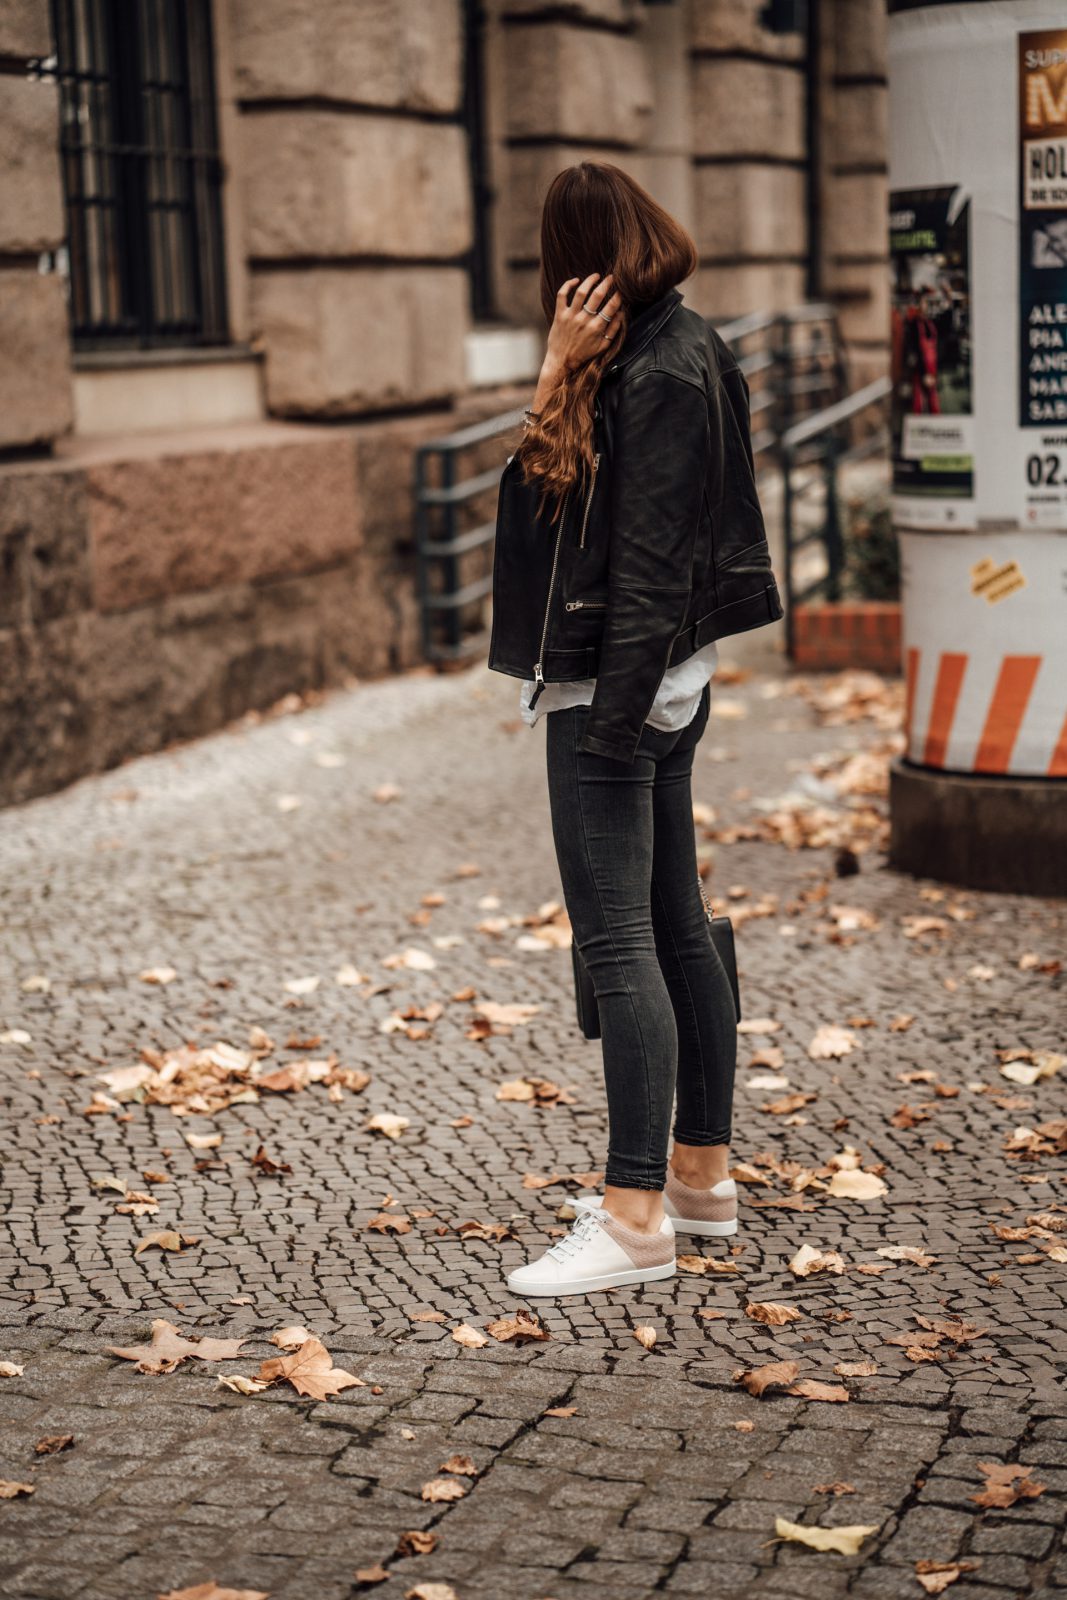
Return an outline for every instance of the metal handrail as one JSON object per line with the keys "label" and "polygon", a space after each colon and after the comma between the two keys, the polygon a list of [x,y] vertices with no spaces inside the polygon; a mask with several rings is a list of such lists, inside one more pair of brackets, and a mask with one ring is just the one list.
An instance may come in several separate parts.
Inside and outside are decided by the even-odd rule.
{"label": "metal handrail", "polygon": [[[886,375],[786,429],[779,440],[779,461],[782,475],[786,652],[791,659],[795,652],[795,615],[797,607],[820,594],[832,602],[840,599],[845,557],[845,543],[839,515],[837,482],[840,465],[863,458],[886,446],[889,431],[883,427],[852,446],[842,446],[839,429],[873,406],[885,400],[891,392],[891,380]],[[796,489],[793,472],[801,464],[820,470],[825,499],[825,516],[821,527],[798,537],[795,527],[796,501],[805,490]],[[827,571],[798,592],[794,578],[794,555],[801,549],[817,540],[825,546]]]}

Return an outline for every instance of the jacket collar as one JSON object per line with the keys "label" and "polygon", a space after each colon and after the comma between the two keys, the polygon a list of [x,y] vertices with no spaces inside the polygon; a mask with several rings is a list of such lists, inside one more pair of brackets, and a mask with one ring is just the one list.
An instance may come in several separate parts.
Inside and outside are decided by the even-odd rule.
{"label": "jacket collar", "polygon": [[636,357],[645,348],[671,316],[682,301],[682,294],[673,286],[665,295],[645,308],[629,325],[620,351],[606,371],[615,374]]}

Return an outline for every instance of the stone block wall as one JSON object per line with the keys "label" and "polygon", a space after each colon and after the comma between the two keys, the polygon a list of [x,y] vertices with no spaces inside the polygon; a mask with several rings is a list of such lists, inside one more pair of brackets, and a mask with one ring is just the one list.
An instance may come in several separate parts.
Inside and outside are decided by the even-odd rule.
{"label": "stone block wall", "polygon": [[51,51],[48,0],[8,0],[0,9],[0,124],[4,131],[0,173],[0,450],[44,447],[69,429],[73,415],[69,340],[62,282],[53,271],[42,271],[42,261],[61,244],[65,231],[57,150],[59,128],[55,85],[30,76],[31,64]]}
{"label": "stone block wall", "polygon": [[447,400],[464,387],[463,338],[469,319],[464,257],[471,243],[471,211],[465,138],[458,121],[462,87],[462,0],[227,0],[234,87],[240,118],[240,183],[250,278],[250,321],[263,352],[267,404],[273,415],[288,417],[351,415]]}
{"label": "stone block wall", "polygon": [[[412,545],[412,456],[417,443],[528,400],[529,388],[467,391],[465,340],[471,328],[469,264],[475,224],[466,126],[464,0],[214,0],[232,340],[259,356],[265,421],[121,437],[70,437],[72,362],[64,281],[48,267],[64,235],[55,86],[28,70],[51,50],[48,0],[4,0],[0,7],[0,112],[6,135],[0,159],[0,802],[24,798],[301,691],[416,664],[421,652]],[[543,194],[559,168],[588,156],[627,168],[694,232],[702,266],[684,290],[689,303],[717,322],[753,309],[783,309],[805,298],[813,243],[818,245],[823,293],[839,305],[857,384],[885,367],[885,30],[881,0],[824,0],[828,48],[820,63],[822,229],[809,240],[808,66],[802,36],[769,34],[759,23],[764,0],[486,0],[485,116],[495,321],[539,330],[538,231]],[[152,382],[152,363],[140,363],[137,382]]]}

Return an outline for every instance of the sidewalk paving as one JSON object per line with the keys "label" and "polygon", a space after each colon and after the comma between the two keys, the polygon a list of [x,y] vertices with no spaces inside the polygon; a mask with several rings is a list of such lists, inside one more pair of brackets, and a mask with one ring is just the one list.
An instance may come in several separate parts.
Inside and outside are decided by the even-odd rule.
{"label": "sidewalk paving", "polygon": [[[1067,1593],[1063,1532],[1066,1465],[1067,1140],[1039,1129],[1064,1111],[1064,904],[939,890],[890,873],[875,842],[852,877],[834,875],[841,837],[878,833],[884,800],[861,794],[887,743],[884,714],[836,725],[823,687],[804,695],[771,674],[715,686],[717,712],[697,752],[698,841],[715,858],[709,888],[737,917],[744,1013],[781,1026],[741,1038],[734,1157],[746,1165],[737,1253],[721,1242],[666,1285],[533,1307],[548,1339],[465,1348],[451,1334],[519,1311],[502,1276],[548,1238],[574,1185],[522,1181],[591,1173],[604,1161],[600,1050],[575,1032],[567,948],[530,948],[544,903],[559,899],[543,778],[543,733],[517,721],[517,685],[480,670],[376,683],[144,760],[0,816],[0,1051],[5,1111],[0,1269],[0,1358],[24,1369],[0,1380],[0,1478],[35,1488],[0,1504],[0,1595],[26,1600],[143,1600],[210,1580],[286,1600],[327,1600],[362,1593],[440,1600],[629,1600],[664,1595],[920,1597],[944,1580],[952,1600]],[[189,1043],[248,1049],[253,1028],[275,1041],[264,1068],[334,1059],[333,1079],[180,1118],[166,1104],[100,1103],[104,1074]],[[281,1384],[245,1398],[215,1381],[281,1354],[268,1335],[302,1324],[364,1385],[318,1401]],[[157,1317],[194,1336],[247,1340],[238,1359],[146,1376],[108,1350],[143,1342]],[[774,1538],[776,1520],[871,1529],[857,1555],[822,1553]],[[734,1374],[780,1360],[849,1400],[743,1387]],[[480,1000],[537,1008],[510,1030],[472,1038]],[[574,1095],[546,1107],[496,1097],[501,1083],[543,1078]],[[827,842],[796,850],[775,838],[812,823],[786,791],[824,805]],[[840,1255],[843,1269],[796,1276],[788,1266],[803,1245]],[[808,1046],[826,1024],[848,1031],[848,1053],[814,1060]],[[851,1162],[884,1179],[884,1196],[849,1199]],[[196,1239],[177,1253],[134,1245],[168,1228]],[[101,1175],[151,1197],[158,1211],[122,1214],[123,1195]],[[410,1529],[437,1535],[432,1553],[393,1557]],[[779,1327],[744,1313],[771,1301],[800,1313]],[[395,1140],[365,1127],[379,1112],[409,1119]],[[1021,1469],[990,1496],[980,1462]],[[466,1493],[425,1501],[423,1485],[443,1475]],[[841,811],[832,783],[843,772],[862,815]],[[70,1433],[73,1447],[38,1456],[37,1440]],[[273,1176],[251,1161],[260,1146],[285,1170]],[[1006,1078],[997,1051],[1029,1051]],[[190,1147],[186,1134],[223,1134],[219,1147]],[[411,948],[436,965],[385,964]],[[383,1562],[388,1579],[355,1580]]]}

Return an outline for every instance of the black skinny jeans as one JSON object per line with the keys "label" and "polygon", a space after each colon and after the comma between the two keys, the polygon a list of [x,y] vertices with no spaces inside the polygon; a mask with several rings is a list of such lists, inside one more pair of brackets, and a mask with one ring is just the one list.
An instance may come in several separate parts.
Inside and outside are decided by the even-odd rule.
{"label": "black skinny jeans", "polygon": [[547,769],[553,834],[566,908],[598,998],[609,1118],[608,1185],[659,1191],[664,1186],[672,1112],[677,1091],[674,1137],[687,1145],[729,1144],[736,1051],[736,1019],[729,979],[712,942],[698,886],[691,789],[694,751],[710,716],[710,687],[706,687],[698,710],[688,727],[673,733],[644,726],[633,765],[579,750],[587,706],[554,710],[547,715]]}

